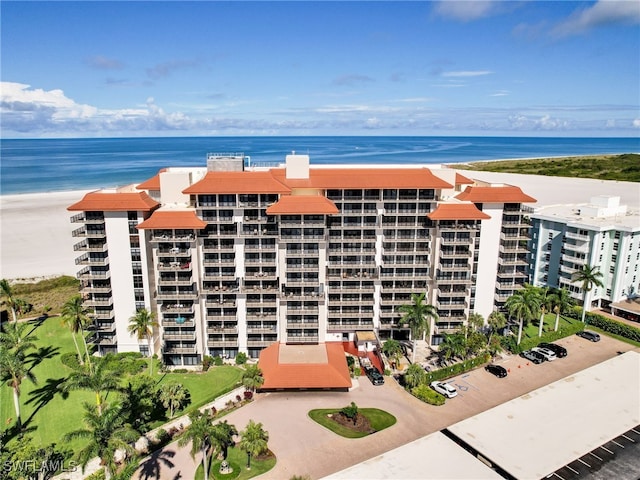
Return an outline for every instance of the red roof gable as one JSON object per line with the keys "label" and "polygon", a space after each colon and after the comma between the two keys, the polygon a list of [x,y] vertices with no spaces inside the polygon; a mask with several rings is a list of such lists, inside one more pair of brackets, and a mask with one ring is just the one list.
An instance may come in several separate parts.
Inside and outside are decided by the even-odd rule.
{"label": "red roof gable", "polygon": [[150,211],[159,206],[159,203],[154,200],[144,192],[135,193],[105,192],[90,192],[85,195],[82,200],[68,207],[67,210],[72,211]]}
{"label": "red roof gable", "polygon": [[506,185],[504,186],[492,186],[488,187],[472,186],[466,187],[464,191],[456,196],[457,200],[470,201],[476,203],[534,203],[538,200],[523,193],[519,187]]}
{"label": "red roof gable", "polygon": [[137,190],[160,190],[160,173],[166,171],[166,169],[161,169],[155,176],[137,185]]}
{"label": "red roof gable", "polygon": [[327,363],[279,363],[280,343],[275,343],[260,351],[259,366],[263,373],[264,382],[261,388],[265,390],[282,389],[349,389],[352,385],[344,351],[341,342],[325,343],[327,358]]}
{"label": "red roof gable", "polygon": [[323,196],[317,195],[287,195],[281,196],[278,201],[266,209],[266,213],[269,215],[294,214],[337,214],[339,211],[334,202]]}
{"label": "red roof gable", "polygon": [[465,184],[472,184],[475,182],[474,181],[456,172],[455,179],[455,181],[456,185]]}
{"label": "red roof gable", "polygon": [[203,179],[186,188],[182,193],[189,194],[227,194],[270,193],[283,194],[290,193],[290,189],[282,183],[275,179],[270,171],[214,171],[207,173]]}
{"label": "red roof gable", "polygon": [[482,220],[491,218],[490,216],[481,211],[472,203],[441,203],[437,205],[436,209],[427,215],[428,218],[432,220]]}
{"label": "red roof gable", "polygon": [[136,227],[139,229],[194,229],[199,230],[205,228],[207,224],[196,215],[195,211],[191,210],[169,211],[164,211],[158,210],[151,215],[151,217],[141,223]]}

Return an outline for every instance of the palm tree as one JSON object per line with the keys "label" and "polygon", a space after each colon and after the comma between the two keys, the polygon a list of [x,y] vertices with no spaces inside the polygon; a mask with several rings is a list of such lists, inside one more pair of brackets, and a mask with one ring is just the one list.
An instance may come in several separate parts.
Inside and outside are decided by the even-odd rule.
{"label": "palm tree", "polygon": [[23,380],[27,379],[36,384],[37,380],[31,369],[27,368],[24,361],[23,352],[10,350],[3,347],[0,350],[0,380],[12,388],[13,392],[14,406],[16,414],[18,428],[21,426],[20,402],[19,399],[21,393],[20,388]]}
{"label": "palm tree", "polygon": [[[68,326],[71,331],[78,354],[81,357],[75,336],[76,333],[80,332],[86,354],[86,358],[90,371],[92,368],[90,358],[85,338],[84,328],[90,323],[90,319],[88,315],[89,311],[84,308],[82,297],[79,295],[75,295],[64,304],[61,311],[62,315],[63,323]],[[83,365],[84,363],[80,357],[80,364]]]}
{"label": "palm tree", "polygon": [[489,314],[487,321],[490,328],[490,333],[488,339],[487,345],[491,344],[491,338],[494,332],[500,329],[505,327],[506,321],[505,315],[501,312],[497,311],[494,311]]}
{"label": "palm tree", "polygon": [[543,329],[544,321],[544,316],[549,308],[551,303],[551,299],[549,295],[549,287],[542,287],[538,289],[540,297],[540,318],[539,323],[538,336],[541,337]]}
{"label": "palm tree", "polygon": [[165,408],[169,409],[169,418],[173,418],[174,412],[182,406],[186,402],[189,397],[189,392],[182,384],[176,383],[172,383],[168,384],[164,384],[160,389],[160,393],[159,398]]}
{"label": "palm tree", "polygon": [[99,416],[104,408],[104,397],[103,392],[120,391],[119,379],[111,371],[107,370],[105,362],[98,362],[94,371],[79,370],[72,372],[62,385],[61,388],[64,393],[75,390],[88,390],[94,392],[96,396],[96,407]]}
{"label": "palm tree", "polygon": [[25,323],[9,323],[4,325],[0,334],[0,348],[11,350],[16,354],[24,359],[24,352],[27,350],[35,347],[35,341],[39,340],[34,336],[24,332],[33,326]]}
{"label": "palm tree", "polygon": [[438,316],[437,311],[435,307],[424,303],[426,294],[411,294],[412,304],[399,305],[398,310],[403,314],[401,318],[400,323],[409,325],[413,345],[412,354],[412,363],[415,363],[416,349],[416,338],[430,331],[429,319],[437,320]]}
{"label": "palm tree", "polygon": [[114,457],[116,450],[123,450],[131,456],[135,451],[130,444],[139,438],[139,433],[128,424],[124,423],[127,416],[120,404],[114,403],[108,406],[100,413],[97,408],[85,403],[84,406],[85,410],[84,417],[86,428],[69,432],[62,437],[66,442],[77,439],[88,439],[89,443],[79,452],[78,457],[83,470],[91,459],[98,456],[105,470],[105,476],[107,480],[116,472],[117,467]]}
{"label": "palm tree", "polygon": [[530,286],[524,286],[526,287],[518,291],[508,298],[505,304],[506,309],[508,310],[509,314],[514,316],[518,319],[519,325],[517,344],[519,345],[521,341],[524,319],[528,321],[536,317],[540,307],[540,300],[538,292]]}
{"label": "palm tree", "polygon": [[249,420],[246,429],[240,433],[241,439],[239,443],[239,448],[247,452],[247,469],[251,469],[250,465],[251,455],[256,456],[268,450],[268,443],[269,435],[263,428],[262,423],[256,423],[252,420]]}
{"label": "palm tree", "polygon": [[560,315],[572,304],[572,300],[567,290],[563,288],[555,289],[550,296],[550,298],[552,309],[556,315],[554,331],[558,331],[559,321]]}
{"label": "palm tree", "polygon": [[426,374],[424,370],[421,365],[413,363],[409,366],[406,371],[404,375],[404,382],[410,389],[417,386],[424,382]]}
{"label": "palm tree", "polygon": [[155,313],[143,308],[144,309],[138,309],[134,316],[130,317],[129,322],[128,331],[136,336],[138,340],[146,339],[149,350],[149,370],[151,377],[153,374],[153,345],[151,340],[153,335],[153,329],[158,327],[158,324],[155,320]]}
{"label": "palm tree", "polygon": [[382,347],[382,351],[388,358],[392,360],[393,364],[397,367],[400,362],[400,358],[402,355],[402,347],[399,342],[393,339],[389,339],[385,341]]}
{"label": "palm tree", "polygon": [[442,341],[439,346],[439,352],[441,356],[448,360],[455,357],[461,357],[465,355],[466,351],[465,340],[463,334],[449,334],[443,333],[442,337]]}
{"label": "palm tree", "polygon": [[191,441],[191,449],[190,454],[195,460],[195,454],[201,451],[204,471],[204,479],[208,480],[208,455],[212,444],[214,433],[214,429],[209,416],[201,411],[194,411],[189,416],[191,423],[185,433],[178,441],[178,445],[182,447],[186,446]]}
{"label": "palm tree", "polygon": [[572,283],[579,283],[584,294],[582,317],[582,322],[585,323],[586,315],[586,311],[588,307],[588,299],[589,293],[594,286],[603,287],[601,279],[603,276],[598,267],[596,266],[593,267],[585,264],[572,275]]}
{"label": "palm tree", "polygon": [[12,287],[8,280],[4,279],[0,279],[0,297],[2,297],[2,303],[8,307],[11,310],[13,322],[17,322],[17,311],[19,307],[23,301],[15,297]]}
{"label": "palm tree", "polygon": [[481,329],[484,325],[485,323],[484,319],[482,315],[476,312],[474,312],[469,315],[468,320],[468,326],[471,331],[477,331]]}
{"label": "palm tree", "polygon": [[245,388],[246,389],[254,392],[261,387],[264,382],[264,379],[262,375],[262,371],[260,369],[257,365],[248,365],[242,377],[242,382]]}
{"label": "palm tree", "polygon": [[212,435],[213,442],[220,451],[220,452],[224,460],[227,456],[228,448],[235,445],[234,436],[238,435],[238,432],[235,426],[230,424],[225,420],[214,425],[213,428],[213,437]]}

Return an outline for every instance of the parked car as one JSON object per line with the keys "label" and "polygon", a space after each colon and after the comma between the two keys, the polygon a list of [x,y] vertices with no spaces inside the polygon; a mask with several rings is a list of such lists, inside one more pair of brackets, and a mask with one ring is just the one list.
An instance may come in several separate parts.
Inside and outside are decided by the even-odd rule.
{"label": "parked car", "polygon": [[568,352],[567,352],[566,348],[563,347],[559,345],[552,343],[541,343],[537,346],[553,351],[558,358],[563,358],[567,356]]}
{"label": "parked car", "polygon": [[499,365],[491,364],[489,364],[485,366],[485,370],[499,378],[503,378],[507,376],[507,370],[503,367]]}
{"label": "parked car", "polygon": [[545,360],[549,361],[553,361],[557,359],[557,358],[554,352],[548,349],[541,347],[537,346],[539,347],[534,347],[531,349],[532,351],[540,354],[545,357]]}
{"label": "parked car", "polygon": [[452,398],[457,396],[457,390],[449,384],[443,382],[437,381],[433,381],[430,385],[435,391],[443,395],[448,398]]}
{"label": "parked car", "polygon": [[587,330],[583,331],[578,332],[575,334],[590,341],[595,342],[601,341],[600,340],[600,336],[598,333]]}
{"label": "parked car", "polygon": [[546,360],[544,356],[539,353],[535,352],[531,350],[526,350],[519,355],[535,364],[540,364],[544,362]]}
{"label": "parked car", "polygon": [[365,373],[373,385],[380,385],[384,384],[384,378],[376,369],[372,367],[369,367],[365,369]]}

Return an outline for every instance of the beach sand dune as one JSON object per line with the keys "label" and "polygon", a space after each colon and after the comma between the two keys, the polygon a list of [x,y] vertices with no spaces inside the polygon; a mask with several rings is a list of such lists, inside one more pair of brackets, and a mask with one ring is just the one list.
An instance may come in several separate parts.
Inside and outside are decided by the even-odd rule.
{"label": "beach sand dune", "polygon": [[78,239],[73,239],[70,233],[81,225],[70,223],[71,213],[66,210],[68,206],[80,200],[87,190],[13,195],[4,195],[0,197],[0,278],[13,279],[25,279],[47,277],[65,274],[75,276],[77,269],[75,262],[77,254],[72,248]]}

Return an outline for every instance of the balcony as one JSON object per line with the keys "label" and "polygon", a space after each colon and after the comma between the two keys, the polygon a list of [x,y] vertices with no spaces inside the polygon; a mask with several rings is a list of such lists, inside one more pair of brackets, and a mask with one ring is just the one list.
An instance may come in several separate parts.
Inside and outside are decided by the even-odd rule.
{"label": "balcony", "polygon": [[113,320],[115,316],[113,311],[112,309],[106,310],[101,310],[101,309],[88,314],[88,318],[96,320],[98,321],[103,320]]}
{"label": "balcony", "polygon": [[270,326],[266,325],[261,325],[263,326],[247,326],[247,333],[250,334],[273,334],[277,333],[277,326],[275,325]]}
{"label": "balcony", "polygon": [[190,243],[195,241],[196,239],[195,235],[191,233],[189,234],[184,234],[162,233],[157,233],[152,236],[150,240],[152,243],[163,242],[184,242]]}
{"label": "balcony", "polygon": [[84,226],[73,231],[72,234],[73,237],[98,238],[104,238],[106,235],[106,229],[90,229]]}
{"label": "balcony", "polygon": [[195,326],[195,322],[193,318],[177,317],[170,317],[168,318],[166,317],[162,319],[161,323],[163,327],[185,327],[190,328]]}
{"label": "balcony", "polygon": [[158,279],[158,286],[189,286],[193,285],[193,279],[191,276],[187,277],[179,277],[181,276],[176,277],[160,276]]}
{"label": "balcony", "polygon": [[210,326],[206,329],[208,333],[223,334],[230,334],[237,335],[238,331],[238,330],[237,326]]}
{"label": "balcony", "polygon": [[303,322],[287,321],[286,324],[286,328],[291,330],[310,329],[316,329],[320,326],[318,321],[310,322]]}
{"label": "balcony", "polygon": [[182,257],[191,257],[191,249],[183,249],[176,247],[171,248],[166,248],[158,249],[158,256],[161,257],[166,256],[179,258]]}
{"label": "balcony", "polygon": [[473,280],[470,276],[466,277],[453,277],[437,276],[436,281],[441,284],[469,284],[473,282]]}
{"label": "balcony", "polygon": [[100,243],[90,243],[86,240],[84,240],[74,245],[74,251],[94,252],[101,253],[107,252],[107,246],[106,242]]}
{"label": "balcony", "polygon": [[236,340],[208,340],[206,345],[210,348],[237,348],[238,346],[238,341]]}
{"label": "balcony", "polygon": [[195,341],[196,337],[196,332],[194,331],[186,333],[187,332],[174,333],[165,331],[163,335],[163,339],[169,341]]}
{"label": "balcony", "polygon": [[221,244],[217,243],[211,243],[205,242],[203,248],[203,252],[208,253],[213,252],[230,253],[234,252],[234,245],[225,243]]}
{"label": "balcony", "polygon": [[111,275],[109,270],[95,270],[89,267],[85,267],[77,273],[77,278],[81,280],[109,279]]}
{"label": "balcony", "polygon": [[161,313],[173,313],[194,314],[194,304],[183,304],[163,304],[161,308]]}
{"label": "balcony", "polygon": [[109,266],[109,259],[106,255],[104,256],[93,256],[87,253],[75,259],[75,265],[102,266]]}
{"label": "balcony", "polygon": [[327,331],[349,331],[368,330],[372,330],[373,326],[372,322],[360,322],[356,323],[350,322],[344,322],[333,321],[329,320]]}
{"label": "balcony", "polygon": [[113,299],[112,297],[109,297],[105,298],[90,298],[83,301],[83,305],[86,307],[96,307],[100,306],[105,307],[112,306],[113,304]]}
{"label": "balcony", "polygon": [[170,300],[178,300],[182,299],[187,300],[196,300],[198,297],[198,293],[195,291],[157,291],[157,300],[161,301]]}
{"label": "balcony", "polygon": [[70,218],[71,223],[99,224],[104,223],[104,217],[102,213],[97,214],[95,213],[82,212],[75,215]]}
{"label": "balcony", "polygon": [[287,336],[286,343],[291,344],[317,344],[319,340],[319,336]]}
{"label": "balcony", "polygon": [[112,291],[110,286],[95,286],[87,285],[89,286],[84,286],[80,291],[81,293],[86,295],[91,294],[108,294]]}
{"label": "balcony", "polygon": [[175,261],[173,262],[169,262],[159,263],[157,266],[158,271],[162,272],[165,271],[174,271],[172,272],[181,271],[191,271],[191,262],[185,262]]}
{"label": "balcony", "polygon": [[442,236],[441,241],[442,245],[471,245],[474,241],[474,237],[454,237]]}
{"label": "balcony", "polygon": [[260,340],[248,340],[246,345],[250,348],[264,348],[276,342],[277,342],[277,338],[270,340],[266,339]]}
{"label": "balcony", "polygon": [[565,238],[579,241],[584,242],[588,242],[590,238],[588,234],[584,234],[577,232],[567,231],[565,234]]}
{"label": "balcony", "polygon": [[172,345],[170,344],[165,346],[162,353],[169,354],[193,354],[197,353],[196,345],[191,345],[187,346],[183,345]]}

